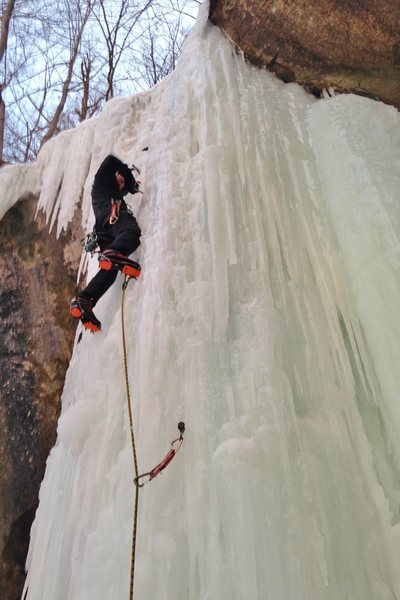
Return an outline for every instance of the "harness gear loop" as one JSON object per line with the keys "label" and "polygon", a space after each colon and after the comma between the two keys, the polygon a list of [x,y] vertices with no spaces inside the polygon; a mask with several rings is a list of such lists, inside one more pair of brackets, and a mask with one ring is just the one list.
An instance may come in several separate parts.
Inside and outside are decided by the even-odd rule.
{"label": "harness gear loop", "polygon": [[133,531],[132,536],[131,559],[130,586],[129,599],[133,600],[134,582],[135,559],[136,551],[137,523],[138,514],[139,492],[139,488],[136,483],[136,479],[138,476],[138,468],[136,451],[134,433],[133,421],[129,383],[127,360],[127,354],[124,321],[124,308],[125,292],[130,279],[130,276],[125,276],[122,288],[121,311],[122,339],[123,345],[124,367],[126,391],[127,398],[132,451],[135,475],[135,493],[134,508]]}
{"label": "harness gear loop", "polygon": [[113,225],[114,224],[116,223],[119,217],[119,212],[120,208],[121,200],[112,200],[112,206],[110,215],[109,220],[109,224]]}

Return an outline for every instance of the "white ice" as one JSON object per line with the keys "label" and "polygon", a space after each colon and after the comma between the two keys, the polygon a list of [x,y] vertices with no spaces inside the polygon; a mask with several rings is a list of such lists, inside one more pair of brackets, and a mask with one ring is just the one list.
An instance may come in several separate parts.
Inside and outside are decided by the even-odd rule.
{"label": "white ice", "polygon": [[[84,227],[92,227],[90,189],[97,167],[109,151],[142,168],[143,198],[131,198],[144,236],[136,256],[143,268],[141,279],[128,285],[126,301],[129,370],[140,469],[152,468],[164,455],[181,419],[187,423],[187,436],[182,450],[164,473],[143,489],[140,502],[136,571],[136,599],[144,600],[392,600],[399,597],[400,409],[399,397],[400,345],[400,170],[399,166],[400,116],[394,108],[353,95],[316,100],[296,85],[285,85],[269,73],[247,65],[217,28],[206,22],[206,6],[175,72],[148,93],[109,102],[102,115],[49,142],[19,188],[11,167],[0,172],[5,208],[28,191],[40,191],[40,204],[58,231],[67,227],[78,204],[82,201]],[[128,600],[133,500],[132,461],[124,381],[120,318],[120,279],[95,307],[104,327],[102,334],[86,334],[75,346],[64,389],[57,444],[50,454],[32,534],[28,561],[27,600]],[[96,271],[96,260],[90,261],[89,277]]]}

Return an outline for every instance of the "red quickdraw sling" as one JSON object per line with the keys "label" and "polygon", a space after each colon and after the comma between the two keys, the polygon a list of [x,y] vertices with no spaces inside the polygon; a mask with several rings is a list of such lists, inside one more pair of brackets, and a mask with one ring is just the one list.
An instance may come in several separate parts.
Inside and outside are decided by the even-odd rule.
{"label": "red quickdraw sling", "polygon": [[[171,442],[171,448],[166,455],[163,460],[150,471],[142,474],[138,476],[134,479],[135,484],[139,487],[143,487],[147,483],[151,481],[165,469],[173,459],[179,450],[183,442],[183,435],[185,431],[185,425],[182,421],[178,425],[178,429],[180,433],[180,436]],[[140,480],[148,476],[148,480],[140,484]]]}
{"label": "red quickdraw sling", "polygon": [[121,201],[122,200],[112,200],[112,206],[110,215],[109,219],[109,223],[112,225],[116,223],[119,217],[119,212]]}

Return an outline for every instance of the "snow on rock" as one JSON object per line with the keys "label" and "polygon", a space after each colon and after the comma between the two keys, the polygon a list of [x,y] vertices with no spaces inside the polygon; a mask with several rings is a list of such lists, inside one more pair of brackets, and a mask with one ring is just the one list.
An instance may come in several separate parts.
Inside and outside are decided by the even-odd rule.
{"label": "snow on rock", "polygon": [[25,198],[39,191],[39,187],[37,169],[36,165],[29,165],[21,164],[19,165],[10,165],[2,167],[0,171],[0,184],[2,192],[0,202],[0,219],[2,219],[6,213],[17,201]]}
{"label": "snow on rock", "polygon": [[[398,559],[400,417],[397,398],[400,345],[399,158],[399,115],[393,108],[351,95],[317,101],[295,85],[285,85],[267,72],[248,66],[218,29],[206,22],[206,6],[175,72],[148,93],[110,101],[101,115],[46,144],[32,172],[31,187],[41,191],[40,205],[59,230],[66,227],[81,197],[84,223],[91,228],[90,189],[94,172],[109,151],[141,167],[144,197],[132,199],[144,235],[136,257],[144,267],[139,281],[130,283],[126,295],[128,362],[140,470],[147,470],[160,461],[176,431],[176,423],[183,419],[188,427],[184,447],[166,472],[141,492],[136,569],[136,597],[145,600],[292,600],[388,600],[400,596]],[[58,441],[48,460],[28,557],[27,600],[120,600],[128,598],[133,496],[133,472],[124,381],[120,318],[121,288],[115,284],[96,307],[104,332],[77,341],[65,383]],[[26,193],[29,177],[22,167],[26,182],[15,190],[7,169],[0,172],[0,181],[15,195]]]}

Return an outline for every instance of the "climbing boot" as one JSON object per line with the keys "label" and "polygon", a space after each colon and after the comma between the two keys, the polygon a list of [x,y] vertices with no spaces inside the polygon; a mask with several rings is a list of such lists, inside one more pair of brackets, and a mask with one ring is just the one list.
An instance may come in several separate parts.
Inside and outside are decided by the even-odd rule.
{"label": "climbing boot", "polygon": [[79,296],[77,296],[71,300],[70,307],[70,314],[75,318],[79,318],[82,323],[84,328],[94,333],[101,331],[101,324],[94,314],[92,309],[93,299],[91,298],[86,298]]}
{"label": "climbing boot", "polygon": [[140,276],[141,269],[140,265],[136,262],[130,259],[121,253],[112,249],[108,249],[99,255],[99,265],[101,269],[106,270],[116,269],[120,270],[123,274],[136,279]]}

